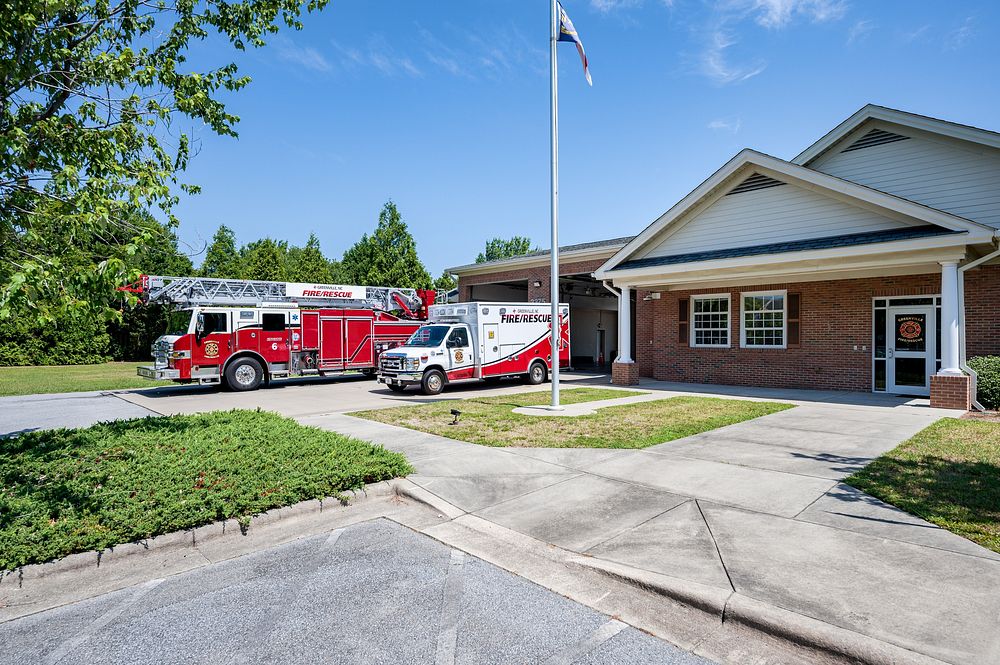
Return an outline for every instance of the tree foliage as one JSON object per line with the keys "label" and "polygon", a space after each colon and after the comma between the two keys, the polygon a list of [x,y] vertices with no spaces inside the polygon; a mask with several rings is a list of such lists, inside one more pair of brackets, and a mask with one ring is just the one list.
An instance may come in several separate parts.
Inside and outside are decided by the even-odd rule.
{"label": "tree foliage", "polygon": [[485,251],[480,253],[476,259],[476,263],[481,263],[515,257],[537,250],[537,248],[532,249],[532,244],[530,238],[521,236],[512,236],[511,238],[505,239],[497,237],[490,240],[486,243]]}
{"label": "tree foliage", "polygon": [[322,253],[319,240],[315,233],[311,233],[306,244],[303,248],[295,247],[289,248],[286,260],[288,280],[297,282],[332,283],[340,281],[339,277],[340,267],[338,262],[328,260]]}
{"label": "tree foliage", "polygon": [[[219,135],[236,136],[237,119],[220,99],[246,86],[249,81],[232,63],[216,67],[197,67],[187,61],[192,45],[212,36],[238,50],[261,46],[282,24],[299,29],[302,12],[322,8],[328,0],[58,0],[26,0],[4,5],[0,27],[0,245],[4,267],[0,280],[0,316],[29,312],[43,320],[72,311],[110,313],[117,302],[116,287],[136,277],[128,259],[142,249],[165,241],[160,229],[134,221],[149,210],[157,210],[170,229],[177,225],[174,209],[180,193],[198,191],[179,179],[191,155],[190,135],[181,130],[179,120],[195,121]],[[65,241],[52,247],[41,240],[58,230]],[[67,262],[62,244],[73,250]]]}
{"label": "tree foliage", "polygon": [[391,286],[403,288],[432,288],[432,279],[418,256],[415,242],[400,214],[394,202],[390,201],[383,206],[376,229],[371,236],[365,233],[359,241],[345,252],[341,265],[343,281],[364,286]]}
{"label": "tree foliage", "polygon": [[241,278],[253,280],[278,281],[285,281],[287,277],[286,268],[287,243],[283,241],[275,241],[269,237],[246,244],[240,251]]}
{"label": "tree foliage", "polygon": [[445,271],[434,281],[434,289],[439,290],[450,291],[457,287],[458,282],[455,276]]}
{"label": "tree foliage", "polygon": [[236,247],[235,235],[232,229],[225,225],[220,225],[206,251],[205,258],[199,271],[201,276],[215,278],[238,278],[240,274],[240,257]]}

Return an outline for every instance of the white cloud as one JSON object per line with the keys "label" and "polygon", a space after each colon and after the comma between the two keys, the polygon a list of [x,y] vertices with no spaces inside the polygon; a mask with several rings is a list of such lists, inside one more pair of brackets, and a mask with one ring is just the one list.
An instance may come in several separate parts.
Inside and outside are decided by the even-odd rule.
{"label": "white cloud", "polygon": [[960,26],[950,31],[945,37],[943,46],[945,51],[955,51],[960,49],[973,38],[976,32],[975,20],[973,16],[968,16]]}
{"label": "white cloud", "polygon": [[289,41],[286,41],[276,44],[277,53],[279,58],[302,68],[318,72],[328,72],[332,70],[332,66],[323,54],[311,47],[301,47]]}
{"label": "white cloud", "polygon": [[332,44],[341,55],[340,65],[343,69],[354,70],[365,67],[372,67],[385,76],[394,76],[398,74],[402,74],[412,77],[419,77],[424,74],[411,58],[398,55],[382,35],[374,35],[369,39],[368,46],[364,50],[354,47],[345,46],[336,41],[332,40]]}
{"label": "white cloud", "polygon": [[738,133],[741,128],[742,124],[741,118],[737,117],[728,117],[726,118],[718,118],[711,121],[707,124],[707,128],[719,132],[726,132],[734,134]]}
{"label": "white cloud", "polygon": [[704,49],[701,54],[700,65],[701,73],[720,84],[725,84],[744,81],[753,77],[764,71],[766,64],[760,61],[738,64],[731,61],[727,56],[727,50],[736,43],[735,39],[725,31],[720,29],[712,32]]}
{"label": "white cloud", "polygon": [[864,40],[871,32],[875,27],[874,21],[866,20],[860,20],[855,22],[848,31],[847,44],[850,45]]}
{"label": "white cloud", "polygon": [[643,4],[642,0],[590,0],[591,7],[599,12],[606,13],[623,9],[627,9],[637,7]]}
{"label": "white cloud", "polygon": [[931,30],[931,25],[927,24],[915,29],[901,33],[901,39],[906,43],[913,42],[919,40],[927,34]]}
{"label": "white cloud", "polygon": [[767,28],[783,28],[797,17],[801,16],[813,22],[825,22],[842,18],[847,10],[847,4],[842,0],[737,0],[729,4],[744,5],[749,13],[755,15],[757,23]]}

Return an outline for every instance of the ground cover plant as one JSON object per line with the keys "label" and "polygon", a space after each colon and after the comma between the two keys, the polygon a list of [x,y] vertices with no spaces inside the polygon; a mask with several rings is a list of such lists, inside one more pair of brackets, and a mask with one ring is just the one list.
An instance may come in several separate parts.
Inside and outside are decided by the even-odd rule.
{"label": "ground cover plant", "polygon": [[848,478],[845,482],[903,510],[1000,553],[1000,423],[982,420],[945,418],[932,425],[878,458],[870,465]]}
{"label": "ground cover plant", "polygon": [[[513,413],[512,408],[548,404],[549,392],[539,391],[492,397],[452,400],[386,409],[358,412],[351,415],[483,445],[498,446],[547,447],[642,448],[791,408],[789,404],[699,397],[680,397],[602,408],[592,415],[573,417],[542,417]],[[623,397],[642,393],[609,389],[579,388],[562,391],[562,403],[567,404]],[[451,408],[461,411],[458,424],[452,425]]]}
{"label": "ground cover plant", "polygon": [[0,367],[0,396],[26,395],[33,394],[126,389],[131,388],[152,387],[158,385],[172,385],[171,381],[152,381],[136,376],[136,367],[145,363],[112,362],[92,365],[39,366],[29,367]]}
{"label": "ground cover plant", "polygon": [[47,561],[76,552],[100,549],[222,519],[246,520],[251,515],[304,500],[329,497],[379,481],[411,473],[404,456],[347,436],[307,427],[269,412],[237,410],[200,415],[157,417],[103,423],[88,428],[40,431],[0,440],[0,570],[10,570],[26,564]]}

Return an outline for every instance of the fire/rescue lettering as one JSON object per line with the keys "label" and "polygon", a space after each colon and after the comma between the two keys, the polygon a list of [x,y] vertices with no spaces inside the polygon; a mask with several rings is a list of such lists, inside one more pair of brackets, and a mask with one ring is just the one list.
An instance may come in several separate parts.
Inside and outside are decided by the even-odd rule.
{"label": "fire/rescue lettering", "polygon": [[551,321],[551,314],[501,314],[501,323],[547,323]]}
{"label": "fire/rescue lettering", "polygon": [[317,297],[352,299],[354,296],[353,292],[349,291],[321,290],[307,290],[302,290],[302,297]]}

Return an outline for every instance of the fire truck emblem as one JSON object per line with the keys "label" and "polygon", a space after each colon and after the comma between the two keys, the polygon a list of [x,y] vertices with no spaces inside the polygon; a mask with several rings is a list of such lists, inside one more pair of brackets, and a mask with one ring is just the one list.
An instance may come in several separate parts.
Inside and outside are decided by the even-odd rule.
{"label": "fire truck emblem", "polygon": [[460,349],[459,349],[455,351],[454,359],[455,357],[455,362],[459,363],[463,362],[464,358],[464,354],[462,350]]}
{"label": "fire truck emblem", "polygon": [[210,341],[205,343],[204,349],[206,357],[211,358],[218,357],[219,353],[219,346],[218,342],[214,341]]}
{"label": "fire truck emblem", "polygon": [[899,327],[899,333],[902,338],[910,340],[920,337],[922,330],[920,323],[914,320],[906,320],[901,323]]}

